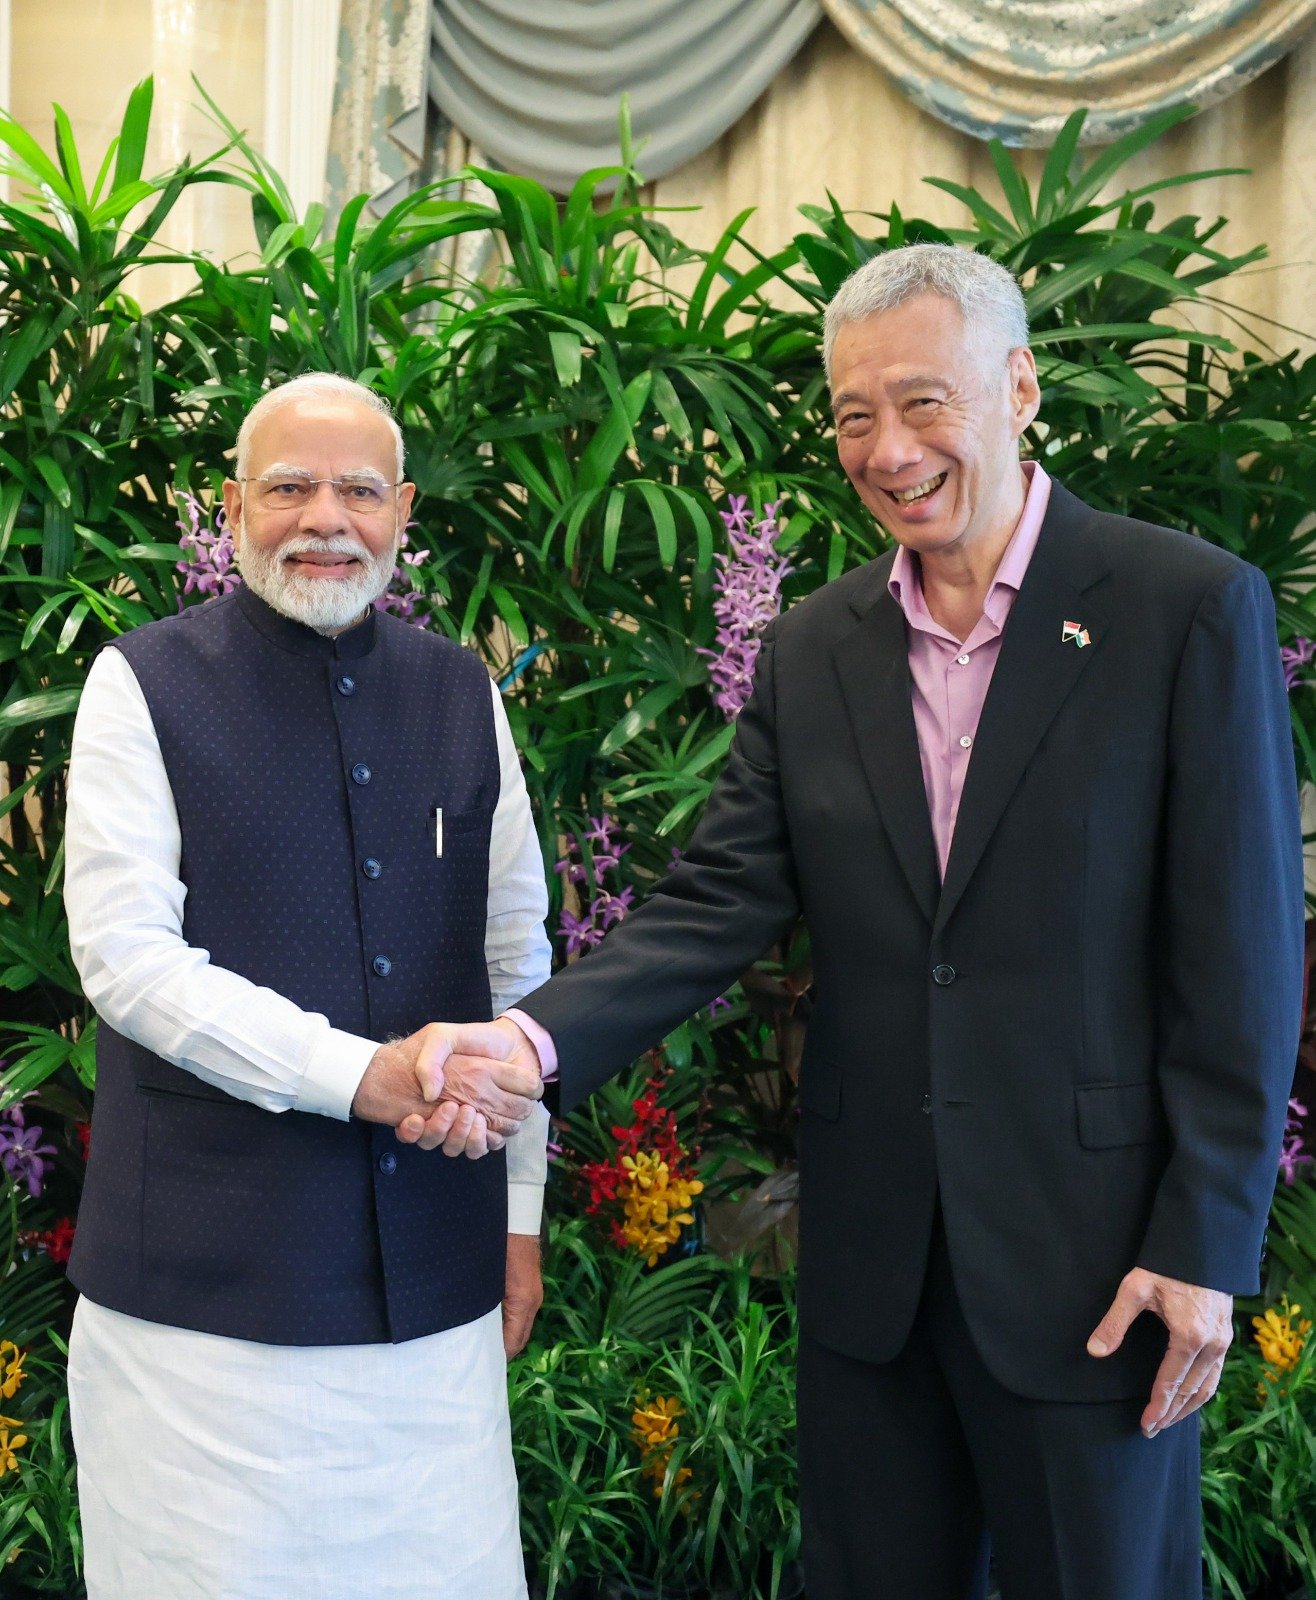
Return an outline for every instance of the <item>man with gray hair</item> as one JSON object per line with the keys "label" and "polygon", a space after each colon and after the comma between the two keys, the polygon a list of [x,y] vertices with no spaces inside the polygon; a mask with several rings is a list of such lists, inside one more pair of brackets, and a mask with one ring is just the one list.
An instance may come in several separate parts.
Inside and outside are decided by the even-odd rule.
{"label": "man with gray hair", "polygon": [[827,311],[826,355],[841,464],[862,501],[895,542],[893,551],[825,586],[769,627],[728,762],[681,864],[598,950],[465,1042],[540,1062],[557,1105],[567,1109],[730,983],[804,916],[817,980],[800,1079],[799,1451],[806,1583],[810,1600],[979,1600],[993,1549],[1004,1600],[1201,1600],[1197,1411],[1215,1390],[1231,1334],[1231,1294],[1254,1292],[1300,1024],[1303,891],[1294,766],[1270,591],[1261,573],[1201,540],[1089,509],[1019,450],[1041,398],[1019,285],[991,260],[943,245],[915,245],[872,259],[844,284]]}
{"label": "man with gray hair", "polygon": [[[412,503],[398,427],[378,396],[344,378],[314,373],[270,391],[244,421],[224,502],[245,584],[233,594],[126,634],[93,662],[77,716],[70,773],[65,892],[74,960],[99,1019],[92,1145],[70,1276],[81,1292],[70,1345],[69,1381],[90,1600],[519,1600],[525,1590],[507,1412],[505,1356],[524,1345],[541,1298],[538,1249],[546,1135],[537,1071],[461,1055],[462,1024],[486,1021],[548,975],[543,864],[502,700],[480,661],[451,643],[378,610]],[[444,1156],[400,1144],[393,1127],[426,1127]]]}

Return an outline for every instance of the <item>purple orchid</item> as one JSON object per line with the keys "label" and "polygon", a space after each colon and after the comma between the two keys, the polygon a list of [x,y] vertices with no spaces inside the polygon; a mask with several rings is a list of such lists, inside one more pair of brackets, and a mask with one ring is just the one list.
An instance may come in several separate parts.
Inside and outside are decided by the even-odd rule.
{"label": "purple orchid", "polygon": [[1288,1104],[1288,1114],[1285,1125],[1279,1163],[1280,1172],[1286,1184],[1291,1185],[1296,1181],[1299,1169],[1311,1162],[1312,1158],[1304,1149],[1303,1132],[1303,1121],[1307,1114],[1307,1108],[1294,1097]]}
{"label": "purple orchid", "polygon": [[710,660],[709,673],[714,688],[713,701],[728,721],[734,721],[749,698],[763,631],[780,612],[782,582],[793,570],[776,548],[782,532],[778,517],[780,500],[764,506],[761,518],[751,523],[746,496],[731,496],[730,510],[721,512],[732,552],[715,557],[720,569],[715,582],[714,618],[717,625],[716,648],[699,651]]}
{"label": "purple orchid", "polygon": [[[564,940],[567,956],[575,955],[597,945],[609,928],[622,920],[633,906],[635,891],[630,885],[615,892],[603,883],[604,874],[616,871],[630,846],[619,842],[616,822],[605,813],[590,819],[581,839],[589,846],[588,859],[593,870],[594,896],[578,915],[563,907],[557,931]],[[572,885],[580,886],[589,884],[590,873],[581,844],[573,839],[568,844],[566,853],[554,868]]]}
{"label": "purple orchid", "polygon": [[24,1183],[31,1198],[39,1198],[56,1149],[54,1145],[41,1143],[44,1130],[38,1125],[27,1126],[21,1105],[15,1105],[0,1114],[0,1167],[15,1185]]}
{"label": "purple orchid", "polygon": [[235,564],[235,553],[232,535],[222,506],[215,507],[213,527],[207,520],[206,509],[200,499],[189,493],[182,493],[177,500],[187,519],[178,521],[183,558],[176,563],[176,570],[184,576],[183,596],[197,591],[208,600],[226,595],[239,586],[241,579]]}
{"label": "purple orchid", "polygon": [[416,524],[409,524],[403,530],[399,540],[399,560],[393,571],[388,588],[374,602],[376,610],[393,614],[413,626],[424,627],[428,625],[427,616],[416,612],[417,603],[425,596],[417,584],[411,569],[417,567],[430,558],[431,550],[413,550],[409,549],[409,528]]}
{"label": "purple orchid", "polygon": [[1291,691],[1301,683],[1307,681],[1303,669],[1311,663],[1316,654],[1316,641],[1303,637],[1296,637],[1291,643],[1280,648],[1280,655],[1286,687]]}

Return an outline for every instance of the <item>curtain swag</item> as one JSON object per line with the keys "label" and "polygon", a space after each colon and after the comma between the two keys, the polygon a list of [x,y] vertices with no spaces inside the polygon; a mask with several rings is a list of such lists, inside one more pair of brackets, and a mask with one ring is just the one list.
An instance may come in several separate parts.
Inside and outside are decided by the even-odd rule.
{"label": "curtain swag", "polygon": [[1316,18],[1316,0],[822,0],[827,13],[850,42],[893,76],[913,102],[962,132],[1019,146],[1049,145],[1067,116],[1080,105],[1091,109],[1084,136],[1091,143],[1109,142],[1167,107],[1190,104],[1200,109],[1231,95],[1285,55]]}
{"label": "curtain swag", "polygon": [[625,93],[646,179],[661,178],[710,146],[741,116],[797,52],[823,15],[818,0],[433,0],[429,95],[439,111],[498,163],[565,193],[584,171],[618,162],[618,107]]}

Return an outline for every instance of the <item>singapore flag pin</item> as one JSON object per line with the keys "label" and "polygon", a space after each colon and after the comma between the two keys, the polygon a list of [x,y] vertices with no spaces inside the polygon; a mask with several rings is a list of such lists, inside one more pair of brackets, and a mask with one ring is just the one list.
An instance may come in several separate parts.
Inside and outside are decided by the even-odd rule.
{"label": "singapore flag pin", "polygon": [[1090,645],[1091,639],[1088,630],[1079,622],[1065,620],[1062,625],[1062,643],[1075,642],[1080,649]]}

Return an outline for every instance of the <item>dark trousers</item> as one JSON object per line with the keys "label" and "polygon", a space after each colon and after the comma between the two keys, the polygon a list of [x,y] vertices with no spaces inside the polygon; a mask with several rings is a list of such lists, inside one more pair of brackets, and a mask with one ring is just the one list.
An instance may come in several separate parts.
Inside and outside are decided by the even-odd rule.
{"label": "dark trousers", "polygon": [[859,1362],[801,1336],[798,1381],[799,1458],[805,1577],[808,1600],[984,1600],[990,1549],[1004,1600],[1202,1600],[1199,1431],[1196,1414],[1149,1442],[1137,1425],[1146,1398],[1126,1402],[1060,1404],[1028,1400],[1006,1390],[990,1375],[974,1345],[956,1294],[943,1232],[937,1227],[920,1311],[905,1350],[889,1364]]}

